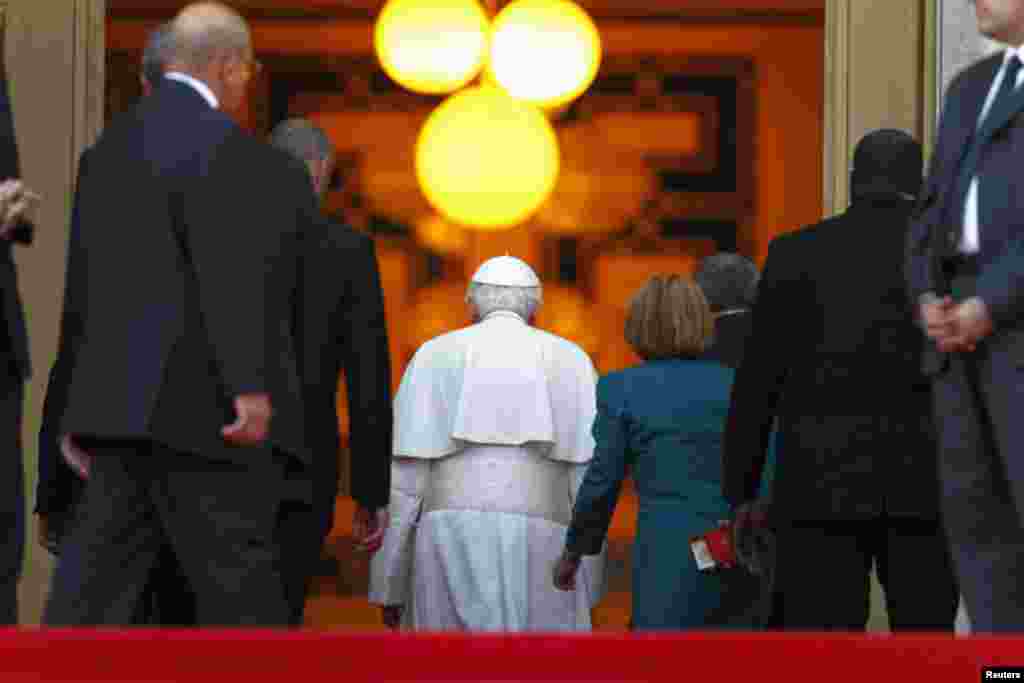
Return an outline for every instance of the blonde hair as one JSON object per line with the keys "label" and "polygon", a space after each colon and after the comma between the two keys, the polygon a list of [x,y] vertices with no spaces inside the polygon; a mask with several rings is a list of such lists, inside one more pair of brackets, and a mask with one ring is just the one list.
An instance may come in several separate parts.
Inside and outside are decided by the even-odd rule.
{"label": "blonde hair", "polygon": [[696,356],[704,352],[713,341],[714,319],[704,294],[696,283],[680,275],[659,275],[652,276],[631,300],[625,325],[625,338],[637,354],[645,360],[650,360]]}

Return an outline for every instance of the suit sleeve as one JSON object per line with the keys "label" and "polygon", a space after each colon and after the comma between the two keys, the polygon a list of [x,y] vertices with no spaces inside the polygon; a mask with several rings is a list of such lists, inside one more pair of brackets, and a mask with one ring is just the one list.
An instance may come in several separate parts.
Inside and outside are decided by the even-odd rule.
{"label": "suit sleeve", "polygon": [[1018,237],[1008,245],[996,261],[984,269],[977,281],[977,294],[987,305],[990,317],[996,327],[1009,326],[1017,326],[1024,315],[1024,238]]}
{"label": "suit sleeve", "polygon": [[593,427],[595,449],[575,498],[572,519],[566,540],[566,550],[584,555],[596,555],[602,552],[606,536],[627,470],[630,454],[628,444],[628,428],[623,401],[623,392],[617,387],[611,387],[609,377],[600,379],[597,388],[597,411]]}
{"label": "suit sleeve", "polygon": [[934,268],[936,258],[934,238],[939,228],[944,208],[942,193],[944,176],[951,171],[943,163],[949,156],[950,137],[955,133],[950,112],[957,104],[963,77],[961,73],[950,85],[947,91],[938,129],[938,134],[928,171],[915,207],[907,236],[905,266],[904,272],[908,295],[916,315],[919,299],[924,293],[936,291],[941,287]]}
{"label": "suit sleeve", "polygon": [[794,344],[795,317],[802,308],[799,289],[802,276],[792,252],[792,238],[784,236],[773,241],[770,246],[752,315],[752,329],[740,367],[735,376],[723,441],[723,495],[734,507],[756,497],[762,481],[784,380],[789,370]]}
{"label": "suit sleeve", "polygon": [[184,242],[194,270],[202,320],[228,396],[271,392],[271,372],[276,361],[269,343],[271,327],[280,322],[282,312],[270,309],[270,302],[280,301],[281,292],[293,291],[295,273],[289,268],[286,260],[293,250],[286,246],[290,234],[293,238],[298,227],[294,215],[288,213],[288,203],[281,200],[279,187],[280,169],[256,141],[246,140],[244,134],[233,130],[221,143],[210,148],[197,177],[184,193]]}
{"label": "suit sleeve", "polygon": [[351,496],[363,506],[372,509],[387,506],[390,483],[393,416],[390,359],[382,290],[374,243],[371,239],[361,237],[351,266],[348,321],[343,340],[343,361],[350,418]]}
{"label": "suit sleeve", "polygon": [[13,230],[10,238],[12,242],[27,246],[33,243],[34,237],[35,227],[33,223],[28,221],[21,221]]}
{"label": "suit sleeve", "polygon": [[81,225],[79,219],[80,196],[83,180],[86,176],[89,152],[81,155],[70,226],[64,297],[56,361],[51,369],[44,401],[42,422],[38,438],[38,477],[35,511],[39,514],[65,512],[73,505],[80,486],[77,476],[63,460],[60,450],[60,423],[65,410],[71,374],[76,362],[78,348],[83,331],[85,292],[87,284],[80,253]]}

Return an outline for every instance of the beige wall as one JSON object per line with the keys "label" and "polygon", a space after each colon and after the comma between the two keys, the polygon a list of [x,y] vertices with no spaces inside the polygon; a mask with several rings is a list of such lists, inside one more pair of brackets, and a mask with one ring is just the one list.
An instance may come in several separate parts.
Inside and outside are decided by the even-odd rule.
{"label": "beige wall", "polygon": [[914,134],[920,139],[929,137],[931,122],[925,120],[924,112],[933,100],[933,68],[928,49],[933,40],[926,37],[933,10],[925,4],[934,0],[828,0],[826,7],[826,29],[825,118],[828,131],[825,140],[823,176],[824,192],[824,214],[830,215],[843,210],[848,204],[848,174],[854,146],[865,133],[878,128],[899,128]]}

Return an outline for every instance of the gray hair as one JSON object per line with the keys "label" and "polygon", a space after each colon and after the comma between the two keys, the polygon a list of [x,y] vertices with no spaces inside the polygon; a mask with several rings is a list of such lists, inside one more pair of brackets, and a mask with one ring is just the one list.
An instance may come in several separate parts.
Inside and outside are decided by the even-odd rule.
{"label": "gray hair", "polygon": [[701,288],[713,311],[718,312],[727,310],[748,308],[754,304],[760,275],[757,266],[749,259],[736,253],[721,252],[703,260],[693,278]]}
{"label": "gray hair", "polygon": [[187,6],[172,23],[172,29],[175,58],[193,69],[201,69],[221,58],[248,54],[253,50],[250,31],[244,19],[231,8],[217,2],[204,2]]}
{"label": "gray hair", "polygon": [[325,131],[307,119],[296,118],[283,121],[274,128],[270,136],[270,144],[302,161],[322,161],[332,158],[334,154],[334,147]]}
{"label": "gray hair", "polygon": [[525,320],[530,320],[542,302],[542,287],[513,287],[471,282],[467,291],[466,300],[473,308],[478,318],[482,319],[488,315],[497,311],[509,311],[515,313]]}
{"label": "gray hair", "polygon": [[167,66],[174,59],[174,42],[171,23],[164,23],[155,28],[149,35],[142,55],[141,66],[141,75],[150,86],[156,87],[162,78]]}

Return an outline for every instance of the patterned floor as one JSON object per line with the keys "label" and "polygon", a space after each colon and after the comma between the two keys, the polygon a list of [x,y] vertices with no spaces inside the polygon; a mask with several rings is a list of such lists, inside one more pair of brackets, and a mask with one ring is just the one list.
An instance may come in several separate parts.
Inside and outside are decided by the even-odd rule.
{"label": "patterned floor", "polygon": [[[318,629],[383,630],[378,609],[368,604],[365,598],[368,578],[368,556],[354,551],[351,535],[352,501],[348,499],[338,499],[335,527],[325,547],[324,560],[306,608],[306,626]],[[626,486],[616,510],[609,536],[608,594],[593,613],[595,630],[611,631],[624,630],[629,619],[630,590],[629,583],[630,560],[629,549],[633,535],[636,505],[636,499],[631,487]]]}

